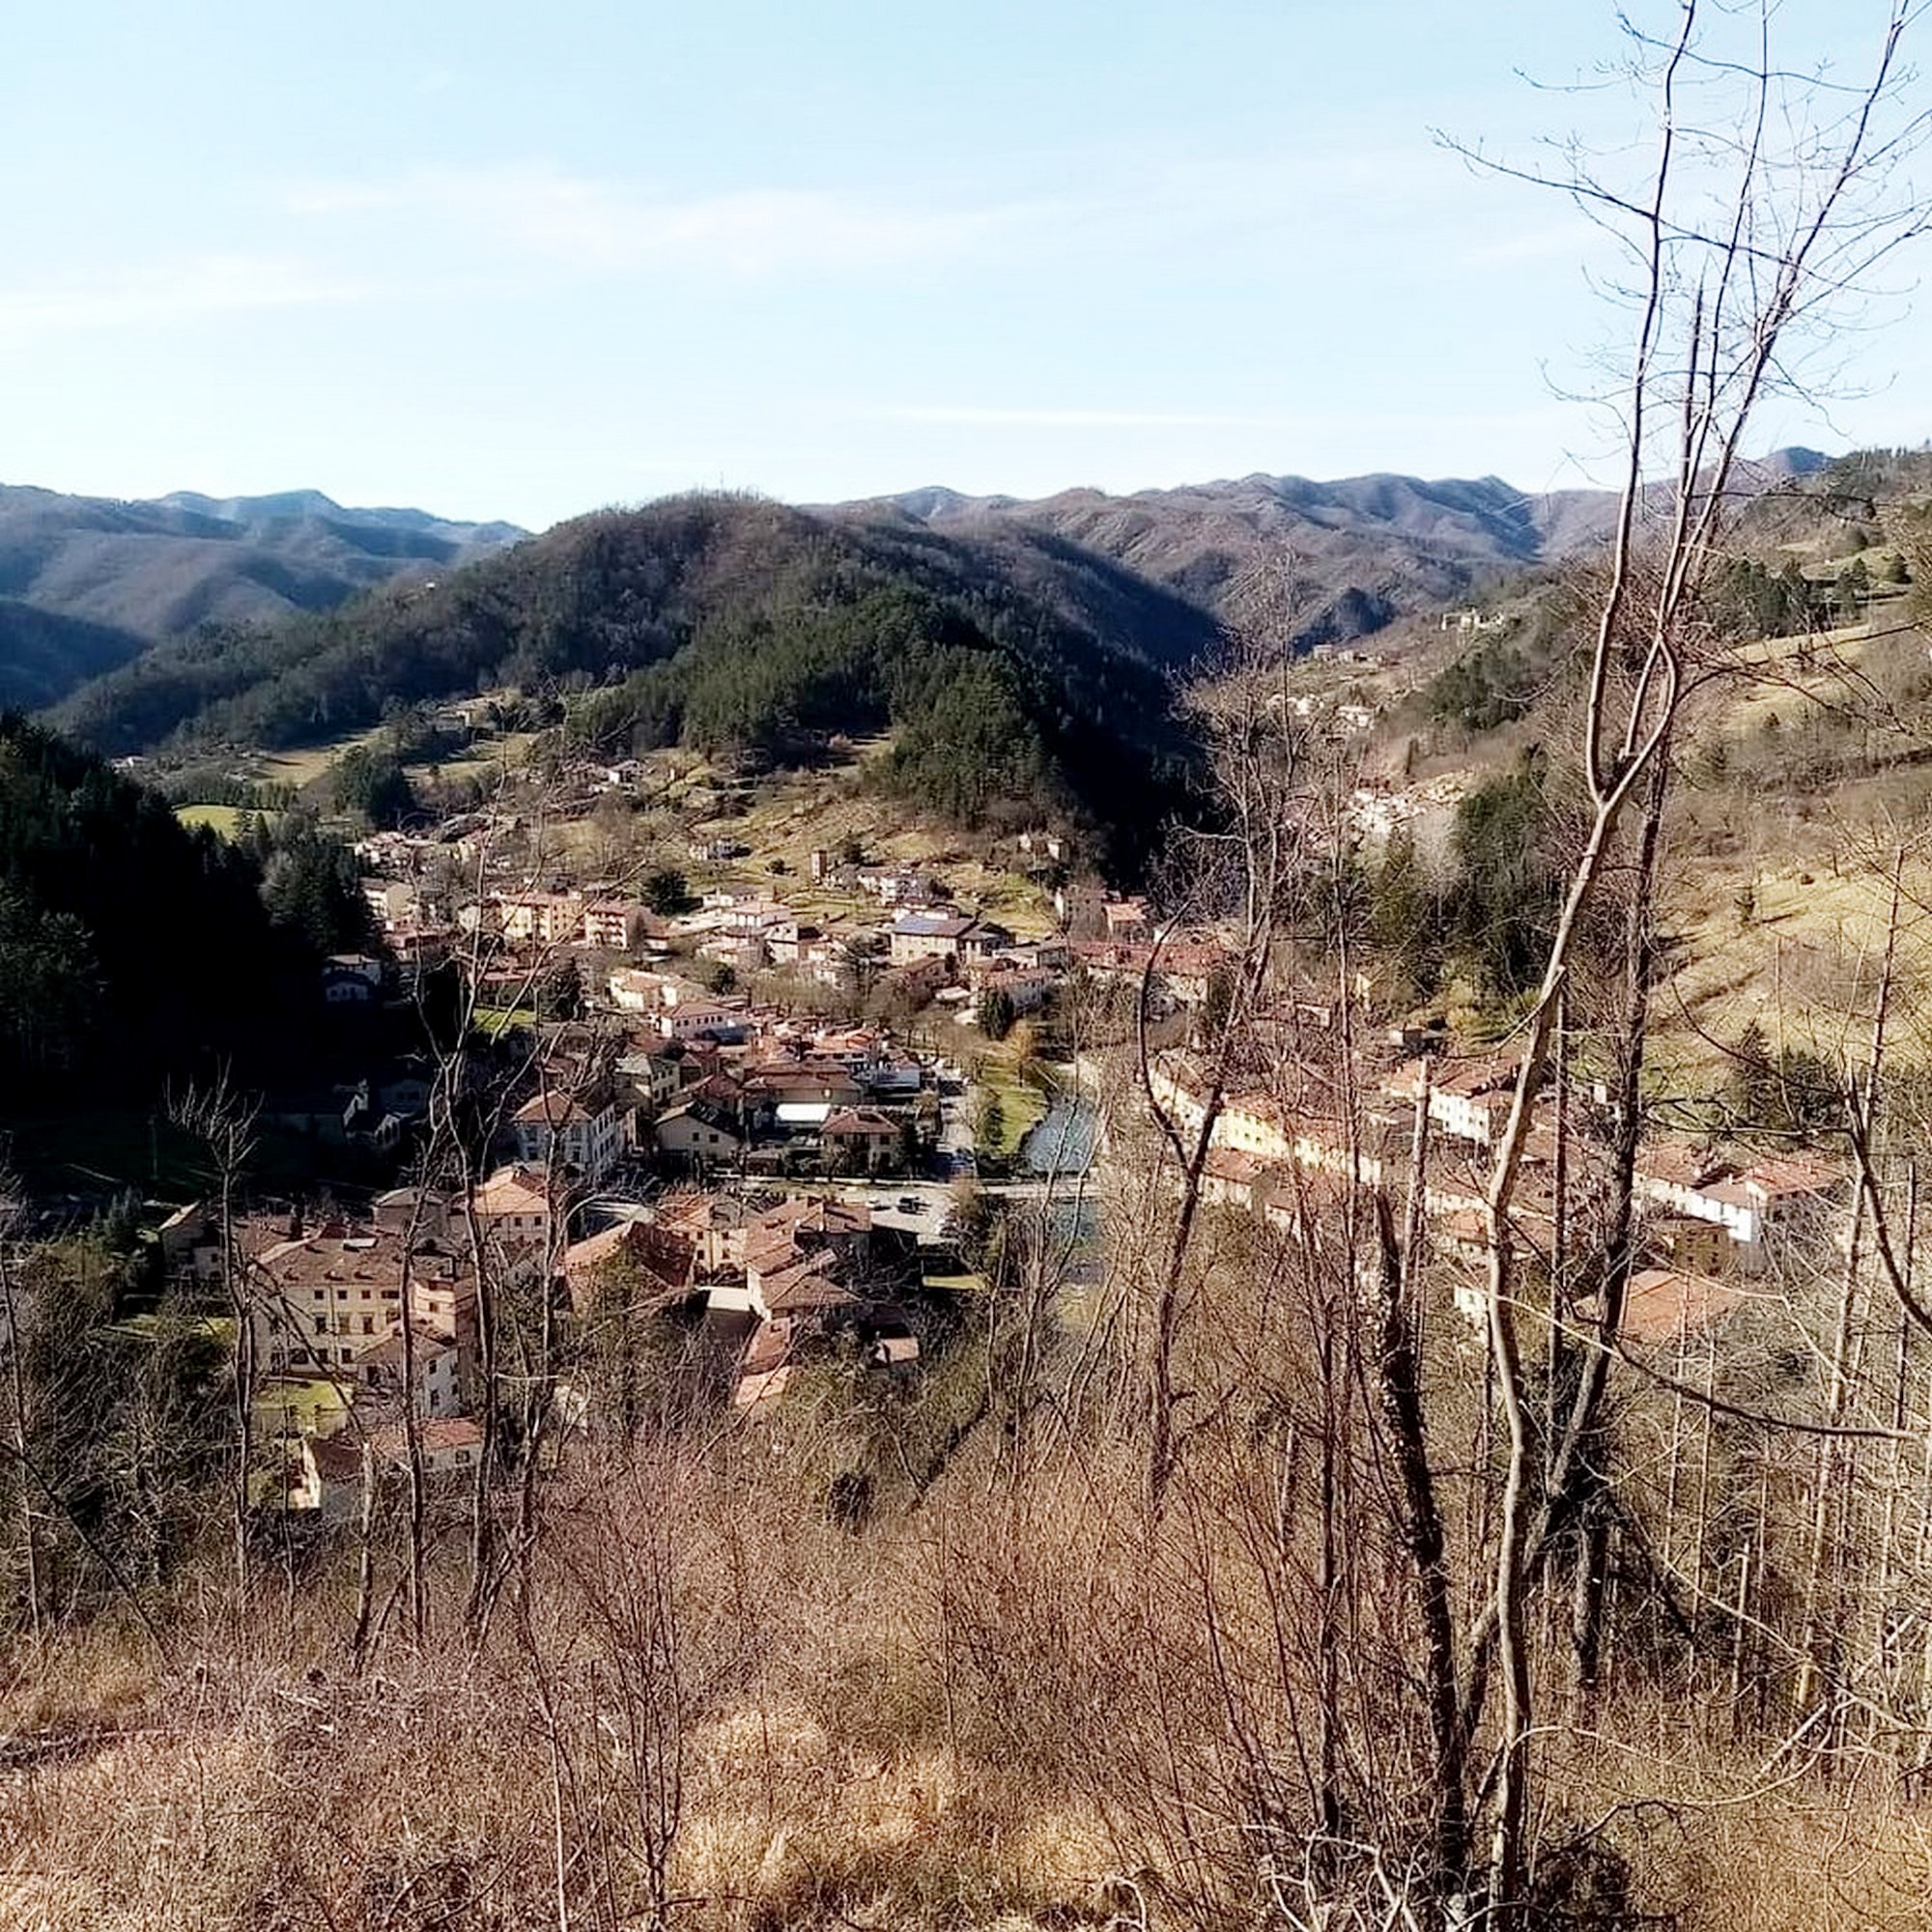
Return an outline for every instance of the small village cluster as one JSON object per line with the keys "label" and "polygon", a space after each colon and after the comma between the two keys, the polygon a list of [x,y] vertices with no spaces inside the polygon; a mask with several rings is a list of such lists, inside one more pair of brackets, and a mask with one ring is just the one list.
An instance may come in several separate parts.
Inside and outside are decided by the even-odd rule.
{"label": "small village cluster", "polygon": [[[1520,1063],[1511,1054],[1450,1058],[1389,1051],[1362,1092],[1354,1115],[1327,1079],[1284,1056],[1284,1079],[1267,1090],[1233,1083],[1217,1097],[1206,1069],[1183,1053],[1165,1056],[1150,1070],[1154,1098],[1192,1136],[1216,1105],[1201,1183],[1203,1199],[1286,1229],[1303,1229],[1350,1184],[1387,1186],[1403,1198],[1411,1184],[1417,1107],[1426,1111],[1422,1181],[1424,1223],[1433,1250],[1467,1271],[1455,1299],[1472,1318],[1481,1318],[1490,1241],[1486,1203],[1495,1146],[1507,1123]],[[1641,1216],[1622,1331],[1632,1341],[1683,1343],[1738,1305],[1753,1289],[1816,1256],[1833,1233],[1850,1186],[1844,1168],[1816,1151],[1732,1150],[1667,1133],[1641,1142],[1634,1174]],[[1608,1094],[1599,1086],[1562,1095],[1547,1090],[1535,1097],[1511,1215],[1514,1237],[1527,1255],[1548,1259],[1561,1238],[1576,1240],[1602,1191],[1614,1125]]]}
{"label": "small village cluster", "polygon": [[[356,1210],[293,1208],[242,1221],[229,1237],[206,1204],[180,1209],[160,1231],[171,1276],[241,1294],[266,1454],[257,1480],[265,1506],[327,1520],[356,1507],[371,1471],[407,1469],[412,1449],[430,1477],[474,1479],[488,1452],[480,1411],[479,1300],[485,1284],[545,1295],[581,1340],[605,1319],[655,1321],[689,1344],[695,1375],[763,1413],[802,1365],[841,1347],[862,1371],[891,1377],[921,1359],[923,1313],[966,1279],[943,1195],[894,1196],[891,1182],[974,1172],[965,1078],[936,1044],[999,998],[1009,1017],[1033,1011],[1073,974],[1138,983],[1151,961],[1164,1007],[1199,1007],[1221,952],[1211,935],[1158,936],[1144,902],[1079,886],[1059,892],[1060,928],[1029,940],[959,904],[928,872],[813,860],[812,876],[870,909],[837,922],[806,918],[761,885],[719,885],[687,911],[664,916],[602,885],[499,883],[469,897],[425,885],[427,850],[468,852],[470,880],[488,884],[488,830],[461,822],[429,841],[388,833],[363,842],[364,890],[394,963],[357,954],[328,962],[325,1001],[377,1016],[408,1000],[416,965],[451,968],[487,1017],[465,1077],[497,1096],[496,1166],[469,1189],[391,1188]],[[271,1119],[349,1146],[360,1136],[401,1152],[425,1118],[436,1067],[423,1059]],[[866,978],[895,1013],[923,1015],[921,1051],[900,1025],[826,1017],[758,977],[775,969],[846,993]],[[593,1420],[593,1395],[564,1378],[550,1405],[554,1445]],[[576,978],[574,1011],[543,1013],[534,989],[563,962]],[[1061,857],[1058,836],[1028,835],[1039,856]],[[622,1283],[622,1318],[604,1306],[614,1280]]]}
{"label": "small village cluster", "polygon": [[[595,1233],[573,1235],[582,1195],[556,1171],[511,1163],[462,1195],[411,1186],[378,1196],[365,1216],[262,1215],[240,1222],[225,1244],[220,1222],[202,1205],[179,1209],[161,1229],[162,1257],[173,1277],[213,1291],[232,1268],[247,1309],[257,1430],[267,1452],[255,1485],[261,1506],[338,1521],[359,1507],[367,1476],[407,1472],[412,1434],[426,1477],[474,1479],[487,1447],[479,1413],[479,1305],[483,1273],[496,1293],[548,1293],[580,1346],[591,1330],[612,1330],[657,1321],[684,1341],[687,1375],[727,1390],[741,1408],[770,1407],[798,1366],[847,1341],[863,1370],[891,1376],[919,1362],[921,1312],[951,1278],[932,1272],[936,1253],[900,1231],[877,1228],[867,1203],[680,1187]],[[562,1375],[548,1400],[551,1456],[591,1416],[589,1391]]]}

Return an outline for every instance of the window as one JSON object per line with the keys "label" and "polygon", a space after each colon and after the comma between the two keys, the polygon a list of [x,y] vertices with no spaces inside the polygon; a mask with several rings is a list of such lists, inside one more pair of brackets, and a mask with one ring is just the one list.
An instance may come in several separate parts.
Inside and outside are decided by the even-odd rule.
{"label": "window", "polygon": [[326,1335],[328,1331],[328,1321],[327,1316],[318,1314],[314,1319],[314,1332],[319,1335]]}
{"label": "window", "polygon": [[374,1321],[372,1317],[366,1315],[361,1318],[361,1331],[364,1336],[372,1336],[374,1332]]}

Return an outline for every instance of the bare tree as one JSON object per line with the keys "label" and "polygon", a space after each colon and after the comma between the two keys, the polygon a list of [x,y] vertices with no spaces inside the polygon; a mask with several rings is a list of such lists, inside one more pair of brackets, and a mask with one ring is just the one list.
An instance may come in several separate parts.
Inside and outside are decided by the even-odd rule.
{"label": "bare tree", "polygon": [[[1601,177],[1583,155],[1563,174],[1481,163],[1565,194],[1616,238],[1631,265],[1636,337],[1613,400],[1623,422],[1623,477],[1607,576],[1586,666],[1579,753],[1589,817],[1526,1023],[1514,1096],[1487,1187],[1489,1343],[1508,1439],[1492,1595],[1478,1641],[1493,1636],[1501,1682],[1501,1765],[1493,1809],[1489,1888],[1497,1925],[1520,1918],[1535,1707],[1524,1599],[1555,1513],[1601,1409],[1610,1352],[1593,1350],[1549,1461],[1541,1503],[1532,1481],[1535,1445],[1519,1327],[1520,1280],[1512,1206],[1560,994],[1574,976],[1585,923],[1602,894],[1624,814],[1665,759],[1689,668],[1704,639],[1702,605],[1724,527],[1735,469],[1765,399],[1783,385],[1802,334],[1868,288],[1875,269],[1922,228],[1921,211],[1897,199],[1899,167],[1924,132],[1925,116],[1902,109],[1898,51],[1912,10],[1896,4],[1886,18],[1868,78],[1855,87],[1800,86],[1773,62],[1771,7],[1758,9],[1743,58],[1706,36],[1721,19],[1697,0],[1683,0],[1676,37],[1661,43],[1631,28],[1633,78],[1655,91],[1660,126],[1658,157],[1646,185],[1631,191]],[[1645,917],[1664,782],[1652,781],[1632,905]],[[1628,1242],[1608,1260],[1601,1300],[1601,1335],[1616,1337],[1630,1267]],[[1634,969],[1624,1088],[1640,1065],[1645,975]]]}
{"label": "bare tree", "polygon": [[213,1164],[223,1296],[235,1325],[233,1394],[236,1435],[232,1506],[233,1556],[239,1612],[245,1609],[249,1584],[250,1527],[252,1512],[254,1405],[256,1382],[254,1308],[236,1236],[237,1195],[254,1156],[257,1102],[234,1090],[225,1073],[207,1089],[193,1089],[169,1106],[173,1122],[200,1141]]}

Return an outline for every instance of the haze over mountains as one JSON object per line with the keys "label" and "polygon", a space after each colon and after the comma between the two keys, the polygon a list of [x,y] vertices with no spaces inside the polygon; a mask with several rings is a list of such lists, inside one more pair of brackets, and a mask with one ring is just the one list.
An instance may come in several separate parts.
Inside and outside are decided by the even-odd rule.
{"label": "haze over mountains", "polygon": [[[1603,538],[1612,526],[1618,497],[1611,491],[1580,489],[1527,495],[1499,478],[1428,480],[1386,472],[1332,481],[1258,473],[1237,479],[1116,497],[1081,488],[1037,500],[967,496],[937,485],[884,497],[869,506],[944,530],[978,532],[1014,525],[1065,538],[1118,560],[1236,622],[1289,608],[1299,642],[1338,641],[1370,634],[1401,616],[1466,596],[1485,579],[1559,559]],[[1823,470],[1831,458],[1793,447],[1751,464],[1737,483],[1753,495]]]}
{"label": "haze over mountains", "polygon": [[213,624],[262,623],[335,607],[357,592],[400,576],[432,577],[512,542],[525,533],[510,524],[459,524],[412,509],[348,509],[314,490],[221,500],[185,491],[148,501],[125,501],[0,485],[0,702],[41,707],[140,654],[153,641]]}
{"label": "haze over mountains", "polygon": [[[1427,480],[1386,473],[1331,481],[1263,474],[1118,497],[1081,488],[1033,501],[929,487],[811,512],[845,527],[922,532],[973,545],[976,577],[1005,577],[1022,593],[1038,588],[1043,573],[1101,603],[1082,615],[1102,636],[1117,619],[1127,648],[1149,655],[1140,584],[1174,593],[1209,618],[1285,625],[1298,644],[1345,640],[1472,595],[1497,578],[1562,558],[1603,536],[1614,516],[1614,495],[1590,489],[1528,495],[1498,478]],[[358,594],[398,579],[432,580],[513,544],[527,534],[510,523],[462,524],[414,509],[348,509],[313,489],[225,499],[182,491],[153,501],[123,501],[0,485],[0,703],[45,709],[143,655],[154,643],[213,627],[263,627],[335,609]],[[1740,487],[1759,491],[1817,473],[1830,459],[1795,448],[1755,463]]]}

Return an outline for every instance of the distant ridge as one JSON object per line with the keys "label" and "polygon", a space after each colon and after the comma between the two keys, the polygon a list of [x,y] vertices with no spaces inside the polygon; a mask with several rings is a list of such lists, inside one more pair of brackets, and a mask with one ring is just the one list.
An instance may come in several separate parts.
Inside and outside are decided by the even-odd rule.
{"label": "distant ridge", "polygon": [[[1603,539],[1613,526],[1617,496],[1606,489],[1527,494],[1498,477],[1433,479],[1380,472],[1323,482],[1297,475],[1258,472],[1242,477],[1118,496],[1080,487],[1037,499],[970,495],[933,484],[847,507],[897,514],[932,528],[968,534],[1016,526],[1067,539],[1172,587],[1228,621],[1270,621],[1287,605],[1295,642],[1339,641],[1372,633],[1404,614],[1435,609],[1473,593],[1488,579],[1560,560]],[[1744,466],[1736,486],[1745,495],[1756,495],[1828,469],[1834,459],[1813,450],[1789,447]]]}
{"label": "distant ridge", "polygon": [[400,577],[431,577],[499,549],[526,534],[511,524],[450,521],[415,509],[348,509],[313,489],[223,499],[185,491],[148,501],[75,496],[26,486],[0,486],[0,704],[47,705],[154,641],[212,624],[274,622],[300,612],[330,610],[359,591]]}

